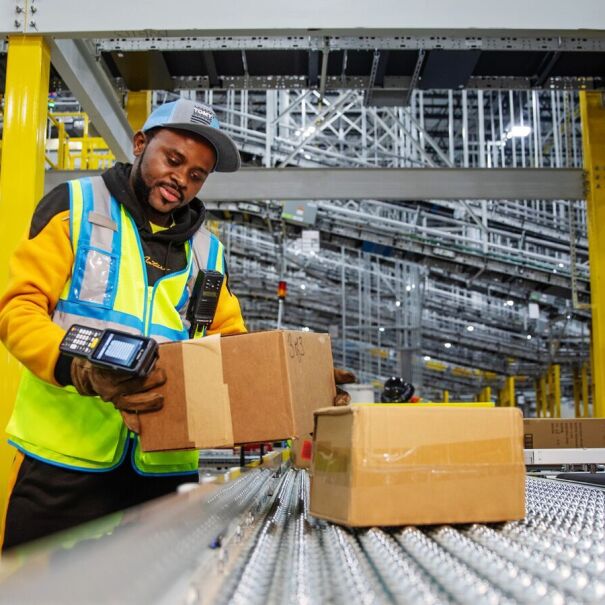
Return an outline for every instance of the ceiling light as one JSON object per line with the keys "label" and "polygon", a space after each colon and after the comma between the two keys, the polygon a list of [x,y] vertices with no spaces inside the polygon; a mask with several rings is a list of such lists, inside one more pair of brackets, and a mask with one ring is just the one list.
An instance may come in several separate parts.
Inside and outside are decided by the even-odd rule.
{"label": "ceiling light", "polygon": [[508,131],[506,135],[508,139],[515,138],[521,138],[529,136],[531,132],[531,127],[524,125],[513,125]]}
{"label": "ceiling light", "polygon": [[445,342],[444,345],[444,347],[448,349],[452,347],[452,344],[449,342]]}
{"label": "ceiling light", "polygon": [[424,361],[430,361],[431,359],[432,358],[428,355],[425,355],[423,358]]}
{"label": "ceiling light", "polygon": [[406,284],[406,288],[405,288],[407,292],[410,292],[412,290],[412,286],[408,284],[407,286]]}
{"label": "ceiling light", "polygon": [[395,302],[395,306],[398,307],[402,306],[401,305],[401,301],[397,300]]}
{"label": "ceiling light", "polygon": [[306,289],[306,285],[305,284],[301,284],[300,286],[301,290],[305,290]]}
{"label": "ceiling light", "polygon": [[380,331],[381,333],[385,332],[385,328],[384,327],[380,327],[379,329],[379,333]]}
{"label": "ceiling light", "polygon": [[558,263],[558,267],[560,268],[564,268],[564,264],[562,263]]}
{"label": "ceiling light", "polygon": [[302,328],[302,331],[305,332],[309,332],[310,330],[310,328],[305,326],[305,327]]}
{"label": "ceiling light", "polygon": [[473,327],[475,326],[470,325],[466,327],[467,331],[472,332],[473,332],[475,328]]}
{"label": "ceiling light", "polygon": [[532,335],[531,334],[527,334],[526,338],[528,339],[526,340],[530,340],[532,339]]}
{"label": "ceiling light", "polygon": [[512,306],[514,305],[514,301],[510,299],[505,302],[505,305],[513,307]]}
{"label": "ceiling light", "polygon": [[309,160],[311,159],[311,155],[307,153],[305,153],[304,156],[305,159]]}

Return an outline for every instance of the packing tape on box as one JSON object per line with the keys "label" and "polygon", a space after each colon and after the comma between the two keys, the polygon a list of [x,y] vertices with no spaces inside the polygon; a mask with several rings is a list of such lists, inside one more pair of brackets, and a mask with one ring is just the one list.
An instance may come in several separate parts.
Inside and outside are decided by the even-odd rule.
{"label": "packing tape on box", "polygon": [[[315,473],[322,473],[330,483],[346,485],[380,486],[445,481],[451,481],[454,476],[457,481],[464,477],[475,478],[505,476],[518,472],[518,463],[512,462],[502,463],[503,458],[513,461],[517,458],[518,446],[514,438],[496,438],[487,440],[446,443],[425,444],[421,446],[394,448],[354,448],[336,447],[329,441],[316,442],[313,464]],[[476,460],[469,463],[468,448],[472,447]],[[352,460],[355,456],[355,474],[351,476]]]}

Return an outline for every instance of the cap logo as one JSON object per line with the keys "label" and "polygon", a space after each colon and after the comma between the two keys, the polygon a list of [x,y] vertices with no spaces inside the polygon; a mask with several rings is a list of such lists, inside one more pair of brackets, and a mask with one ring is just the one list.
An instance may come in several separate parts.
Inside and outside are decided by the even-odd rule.
{"label": "cap logo", "polygon": [[191,122],[208,126],[211,124],[214,114],[210,111],[202,107],[194,106],[193,111],[191,118]]}

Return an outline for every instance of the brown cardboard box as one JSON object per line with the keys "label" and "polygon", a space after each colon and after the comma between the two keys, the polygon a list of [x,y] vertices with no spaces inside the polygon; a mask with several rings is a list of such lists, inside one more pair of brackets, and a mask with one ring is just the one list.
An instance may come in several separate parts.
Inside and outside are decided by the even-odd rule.
{"label": "brown cardboard box", "polygon": [[313,414],[316,409],[332,405],[335,393],[331,344],[329,335],[309,332],[279,331],[271,331],[224,337],[222,341],[224,379],[229,388],[234,439],[235,443],[246,443],[278,440],[308,434],[313,430]]}
{"label": "brown cardboard box", "polygon": [[224,337],[214,336],[201,339],[162,344],[160,348],[161,364],[167,371],[168,379],[164,388],[165,404],[161,411],[140,415],[142,449],[146,451],[230,446],[234,444],[272,441],[311,433],[313,426],[313,411],[331,405],[335,395],[331,342],[327,334],[286,331],[271,331]]}
{"label": "brown cardboard box", "polygon": [[316,411],[310,509],[313,515],[336,522],[356,526],[493,522],[522,519],[525,513],[525,469],[523,460],[522,419],[520,410],[500,408],[493,409],[445,408],[434,407],[410,408],[403,405],[376,405],[369,404]]}
{"label": "brown cardboard box", "polygon": [[233,446],[233,434],[228,389],[223,380],[223,372],[220,336],[212,336],[201,339],[161,344],[160,349],[161,364],[167,375],[167,381],[162,389],[164,396],[164,407],[159,411],[140,415],[140,433],[142,449],[147,452],[180,449],[195,449]]}
{"label": "brown cardboard box", "polygon": [[524,419],[524,448],[529,449],[575,448],[605,448],[605,419],[588,418],[582,419],[559,419],[542,418],[538,419]]}

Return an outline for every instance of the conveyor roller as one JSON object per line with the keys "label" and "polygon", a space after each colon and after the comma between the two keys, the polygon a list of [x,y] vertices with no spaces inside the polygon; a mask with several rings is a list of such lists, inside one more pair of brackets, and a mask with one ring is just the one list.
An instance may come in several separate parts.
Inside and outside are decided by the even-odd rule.
{"label": "conveyor roller", "polygon": [[[209,495],[194,492],[165,500],[145,509],[147,517],[119,527],[113,535],[65,553],[55,565],[28,576],[27,571],[35,566],[35,557],[0,584],[0,602],[126,602],[202,604],[280,604],[286,602],[306,604],[459,603],[592,603],[605,602],[605,491],[591,487],[532,477],[527,478],[527,516],[524,521],[494,525],[350,529],[315,519],[308,514],[309,477],[305,471],[288,470],[279,474],[263,468],[245,474]],[[44,556],[57,557],[56,550]]]}

